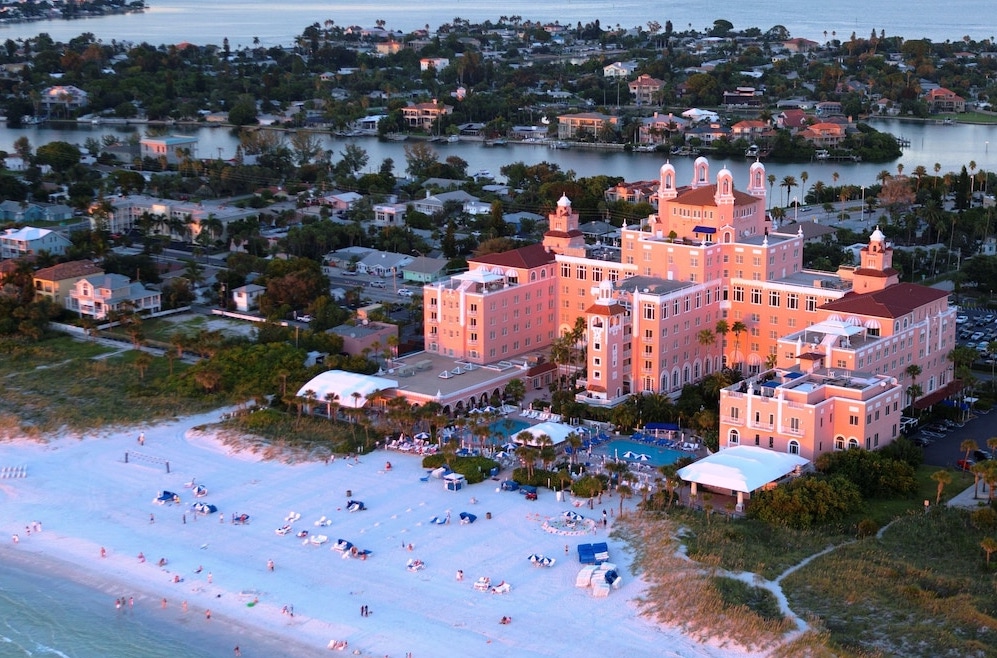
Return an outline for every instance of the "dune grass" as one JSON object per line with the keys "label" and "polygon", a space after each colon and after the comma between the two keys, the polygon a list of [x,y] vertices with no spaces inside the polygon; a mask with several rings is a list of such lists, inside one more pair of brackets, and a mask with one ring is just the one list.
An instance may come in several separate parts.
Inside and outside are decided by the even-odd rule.
{"label": "dune grass", "polygon": [[367,437],[363,428],[339,421],[331,422],[325,418],[306,415],[298,416],[275,409],[262,409],[251,413],[239,414],[222,422],[218,433],[225,444],[237,449],[247,449],[266,458],[289,462],[316,459],[325,459],[335,454],[346,454],[359,451]]}
{"label": "dune grass", "polygon": [[[30,354],[20,355],[15,366],[5,360],[4,394],[0,399],[0,436],[43,438],[48,434],[64,431],[82,434],[108,427],[137,426],[147,422],[205,411],[226,404],[227,400],[215,396],[181,397],[173,394],[164,382],[168,379],[170,364],[166,358],[152,357],[143,374],[136,365],[137,352],[131,350],[103,359],[91,358],[108,351],[94,344],[63,339],[40,343]],[[178,374],[188,366],[176,360],[173,365],[174,373]]]}

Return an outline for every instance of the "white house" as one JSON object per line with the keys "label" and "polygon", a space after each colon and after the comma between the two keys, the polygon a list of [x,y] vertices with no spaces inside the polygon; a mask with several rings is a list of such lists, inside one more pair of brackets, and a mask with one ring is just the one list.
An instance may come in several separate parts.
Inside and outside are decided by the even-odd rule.
{"label": "white house", "polygon": [[249,284],[236,288],[232,292],[232,298],[237,310],[241,312],[248,312],[258,307],[258,301],[266,289],[262,286],[255,284]]}
{"label": "white house", "polygon": [[603,71],[604,77],[619,78],[626,78],[633,74],[639,66],[635,61],[629,61],[627,62],[615,62],[603,67]]}
{"label": "white house", "polygon": [[161,137],[147,137],[140,140],[140,153],[143,158],[147,157],[157,159],[164,157],[169,164],[177,164],[182,160],[184,155],[188,155],[192,158],[196,158],[198,141],[197,137],[175,136]]}
{"label": "white house", "polygon": [[158,291],[147,289],[140,283],[131,281],[125,276],[118,274],[102,274],[84,278],[77,282],[71,291],[67,306],[70,310],[78,312],[82,316],[88,316],[98,320],[107,319],[109,313],[127,310],[157,312],[161,309],[161,295]]}

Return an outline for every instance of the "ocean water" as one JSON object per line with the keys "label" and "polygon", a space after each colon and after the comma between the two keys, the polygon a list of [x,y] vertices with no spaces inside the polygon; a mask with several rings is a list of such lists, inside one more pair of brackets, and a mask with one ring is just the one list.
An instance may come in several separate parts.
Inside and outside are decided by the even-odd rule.
{"label": "ocean water", "polygon": [[[39,573],[37,565],[12,558],[9,551],[3,551],[5,559],[0,559],[0,658],[38,657],[85,658],[216,658],[233,656],[235,646],[239,646],[245,658],[319,655],[318,651],[302,651],[300,647],[291,647],[253,631],[229,626],[217,617],[207,623],[202,611],[192,608],[185,614],[180,610],[180,601],[172,601],[165,611],[157,600],[129,590],[113,591],[113,586],[90,581],[86,575],[65,573],[59,565]],[[115,607],[116,598],[135,596],[135,606]]]}
{"label": "ocean water", "polygon": [[524,19],[573,26],[598,20],[603,28],[646,26],[649,21],[672,22],[675,31],[709,29],[718,18],[731,22],[736,29],[786,27],[792,35],[822,41],[832,38],[847,40],[853,32],[860,38],[868,37],[872,30],[909,39],[925,37],[937,42],[961,40],[965,35],[977,40],[994,37],[994,22],[979,0],[919,0],[872,2],[865,0],[829,0],[802,6],[795,0],[758,0],[748,3],[732,3],[726,0],[649,4],[640,0],[563,0],[538,4],[525,0],[507,0],[500,8],[485,0],[455,0],[417,3],[388,0],[381,2],[329,2],[325,0],[285,0],[276,5],[270,0],[147,0],[148,10],[142,14],[120,15],[70,21],[48,21],[0,25],[0,39],[33,37],[42,31],[63,42],[86,31],[108,42],[114,39],[157,44],[183,42],[220,44],[227,37],[232,46],[250,46],[258,40],[262,45],[287,45],[309,25],[332,20],[336,25],[373,27],[378,20],[384,20],[388,29],[410,31],[429,25],[434,28],[457,17],[476,22],[517,15]]}

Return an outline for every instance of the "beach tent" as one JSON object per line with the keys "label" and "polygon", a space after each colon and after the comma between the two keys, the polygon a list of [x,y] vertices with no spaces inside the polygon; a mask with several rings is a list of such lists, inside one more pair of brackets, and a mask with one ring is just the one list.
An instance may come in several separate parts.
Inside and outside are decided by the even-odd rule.
{"label": "beach tent", "polygon": [[477,517],[473,514],[465,512],[461,512],[459,515],[461,524],[471,524],[475,522]]}
{"label": "beach tent", "polygon": [[175,493],[163,490],[159,492],[157,496],[153,501],[153,502],[161,505],[169,503],[174,503],[179,504],[181,501],[180,497]]}
{"label": "beach tent", "polygon": [[[552,441],[554,446],[560,445],[565,442],[569,434],[576,431],[576,428],[565,424],[553,422],[543,422],[525,429],[511,437],[516,444],[522,444],[518,437],[524,432],[529,434],[536,438],[546,434]],[[526,442],[530,445],[535,447],[538,445],[535,440]]]}
{"label": "beach tent", "polygon": [[193,487],[193,492],[194,496],[199,498],[206,496],[208,492],[207,488],[204,485],[200,484]]}
{"label": "beach tent", "polygon": [[201,502],[198,502],[193,505],[193,510],[197,513],[206,515],[214,513],[218,511],[218,508],[214,505]]}
{"label": "beach tent", "polygon": [[445,489],[449,491],[460,491],[467,483],[466,478],[462,475],[458,473],[449,473],[443,477]]}
{"label": "beach tent", "polygon": [[721,450],[681,469],[676,473],[683,481],[691,482],[691,495],[696,495],[697,485],[702,485],[721,490],[726,490],[736,493],[739,509],[743,504],[744,496],[792,473],[801,471],[810,461],[798,455],[778,452],[754,446],[739,445]]}
{"label": "beach tent", "polygon": [[362,501],[352,500],[347,501],[347,511],[352,512],[364,511],[367,509]]}
{"label": "beach tent", "polygon": [[377,391],[382,392],[397,388],[398,382],[392,379],[337,370],[328,370],[316,376],[299,389],[297,397],[306,397],[306,392],[315,392],[316,407],[321,408],[325,407],[324,401],[327,394],[332,393],[338,396],[342,408],[360,408],[365,406],[367,402],[367,396]]}
{"label": "beach tent", "polygon": [[506,480],[501,482],[500,487],[502,491],[515,491],[519,489],[519,485],[516,481],[512,480]]}
{"label": "beach tent", "polygon": [[344,552],[348,552],[354,545],[350,542],[344,539],[338,539],[336,543],[331,546],[331,550],[334,550],[342,553]]}

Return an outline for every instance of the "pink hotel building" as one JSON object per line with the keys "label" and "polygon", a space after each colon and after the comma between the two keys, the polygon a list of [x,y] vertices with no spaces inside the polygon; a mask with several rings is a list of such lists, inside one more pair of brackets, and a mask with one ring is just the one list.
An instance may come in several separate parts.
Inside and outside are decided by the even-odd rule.
{"label": "pink hotel building", "polygon": [[[751,165],[746,191],[736,190],[731,172],[724,167],[711,181],[708,160],[698,158],[691,183],[679,186],[671,163],[661,166],[656,199],[657,211],[639,226],[623,226],[620,249],[586,245],[567,197],[559,199],[542,244],[469,260],[469,271],[424,288],[425,338],[427,351],[482,365],[542,353],[581,316],[587,327],[587,374],[578,401],[611,408],[636,392],[674,393],[726,365],[742,368],[750,380],[721,392],[721,446],[751,443],[812,458],[821,452],[850,446],[877,447],[897,437],[906,388],[915,383],[923,389],[922,403],[940,400],[956,390],[946,353],[954,347],[955,317],[944,292],[899,282],[892,264],[892,249],[876,229],[857,266],[832,273],[802,269],[803,231],[781,232],[766,217],[766,173],[760,161]],[[743,325],[743,331],[717,335],[717,321]],[[913,382],[905,369],[915,361],[923,369]]]}

